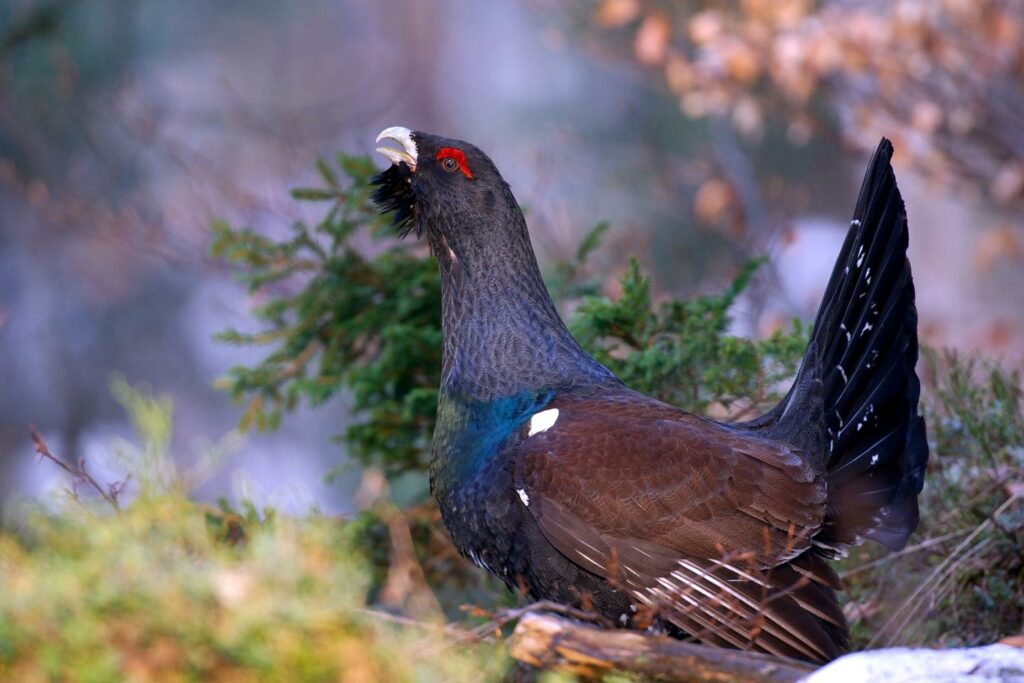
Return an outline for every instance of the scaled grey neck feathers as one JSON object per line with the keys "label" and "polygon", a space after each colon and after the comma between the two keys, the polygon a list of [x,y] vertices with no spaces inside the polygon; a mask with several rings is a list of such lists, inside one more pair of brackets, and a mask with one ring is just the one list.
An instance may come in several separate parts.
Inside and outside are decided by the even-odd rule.
{"label": "scaled grey neck feathers", "polygon": [[[453,243],[435,231],[430,231],[431,245],[439,260],[442,282],[443,348],[442,392],[487,401],[528,391],[557,390],[591,384],[617,384],[614,375],[586,353],[571,336],[559,316],[543,282],[521,211],[516,207],[504,214],[501,224],[465,226],[456,233],[476,236]],[[465,221],[476,217],[463,216]]]}

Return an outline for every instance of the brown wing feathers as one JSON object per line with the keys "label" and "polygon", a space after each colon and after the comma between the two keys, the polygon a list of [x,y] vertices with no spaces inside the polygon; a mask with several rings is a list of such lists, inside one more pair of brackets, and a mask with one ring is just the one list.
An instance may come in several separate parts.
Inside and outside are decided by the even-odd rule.
{"label": "brown wing feathers", "polygon": [[592,399],[557,399],[548,407],[559,409],[557,423],[521,442],[516,460],[516,485],[527,493],[528,508],[553,546],[583,568],[613,582],[667,622],[707,642],[817,660],[833,658],[844,641],[845,626],[821,567],[775,568],[806,551],[825,514],[825,483],[793,452],[748,434],[739,434],[636,394]]}
{"label": "brown wing feathers", "polygon": [[[766,569],[752,561],[755,553],[722,551],[718,557],[701,558],[642,539],[608,537],[554,501],[538,497],[529,503],[549,542],[580,566],[604,578],[631,595],[634,602],[647,608],[648,615],[673,625],[705,642],[819,661],[833,658],[845,648],[845,623],[831,591],[838,581],[826,564],[814,565],[815,559],[806,555],[793,563]],[[621,615],[623,625],[634,615]]]}
{"label": "brown wing feathers", "polygon": [[556,425],[521,442],[517,456],[517,481],[535,495],[559,501],[585,521],[611,536],[642,538],[691,553],[713,557],[720,547],[744,543],[766,566],[777,564],[781,555],[791,555],[795,545],[805,548],[824,516],[826,496],[824,480],[784,446],[689,415],[647,397],[628,393],[592,399],[557,398],[549,407],[560,410]]}

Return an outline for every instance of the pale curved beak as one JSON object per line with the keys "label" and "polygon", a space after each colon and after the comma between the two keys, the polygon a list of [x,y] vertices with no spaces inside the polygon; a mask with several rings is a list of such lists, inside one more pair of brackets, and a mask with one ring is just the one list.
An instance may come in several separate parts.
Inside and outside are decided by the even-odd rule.
{"label": "pale curved beak", "polygon": [[415,171],[417,162],[417,147],[415,142],[412,138],[412,130],[398,125],[384,130],[377,136],[376,141],[388,140],[398,143],[401,149],[383,146],[377,147],[376,151],[388,158],[395,165],[404,162],[409,166],[411,170]]}

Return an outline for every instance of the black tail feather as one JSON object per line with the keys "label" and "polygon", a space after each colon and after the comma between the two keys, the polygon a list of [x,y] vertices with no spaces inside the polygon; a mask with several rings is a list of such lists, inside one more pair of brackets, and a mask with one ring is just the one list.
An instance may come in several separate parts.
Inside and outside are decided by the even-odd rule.
{"label": "black tail feather", "polygon": [[[920,384],[915,372],[918,348],[914,284],[907,255],[908,237],[906,213],[890,163],[893,146],[883,138],[869,165],[846,239],[823,298],[800,373],[784,405],[750,426],[767,430],[806,449],[815,441],[823,454],[829,489],[829,508],[824,527],[814,540],[827,552],[836,552],[869,537],[893,549],[902,548],[918,523],[917,494],[921,491],[928,450],[923,419],[918,414]],[[808,407],[824,411],[823,433],[808,426]]]}

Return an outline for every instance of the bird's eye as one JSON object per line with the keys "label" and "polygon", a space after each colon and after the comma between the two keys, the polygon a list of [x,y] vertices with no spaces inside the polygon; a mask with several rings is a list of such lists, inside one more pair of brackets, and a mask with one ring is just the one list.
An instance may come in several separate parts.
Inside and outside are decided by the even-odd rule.
{"label": "bird's eye", "polygon": [[452,147],[446,147],[440,149],[434,157],[445,171],[451,173],[458,170],[469,179],[473,179],[473,175],[469,168],[465,153],[460,149]]}

